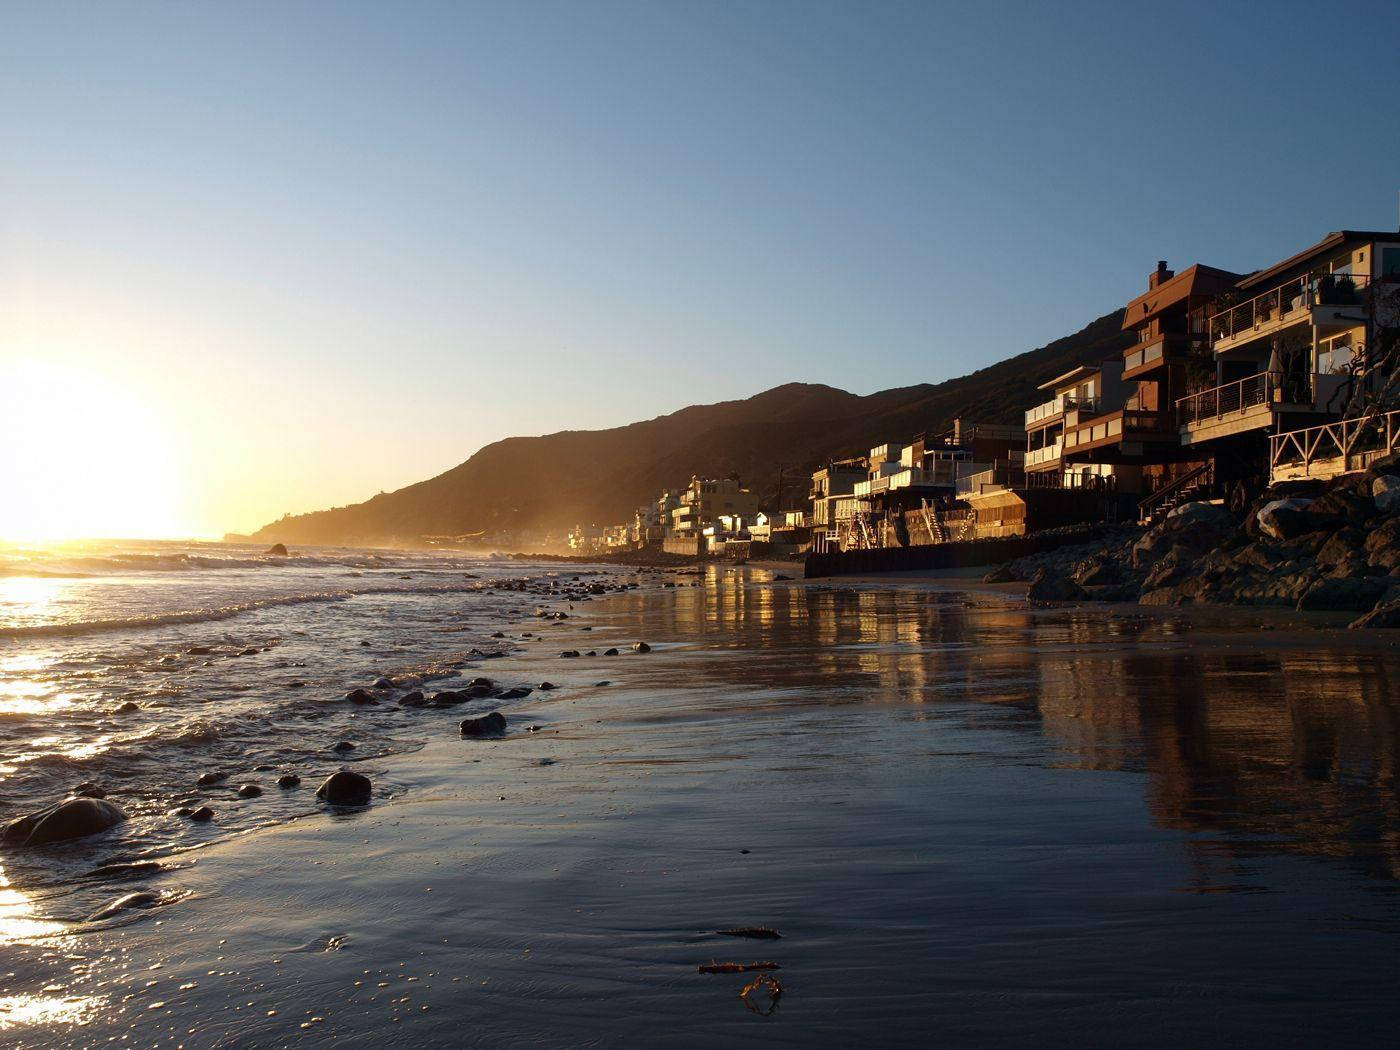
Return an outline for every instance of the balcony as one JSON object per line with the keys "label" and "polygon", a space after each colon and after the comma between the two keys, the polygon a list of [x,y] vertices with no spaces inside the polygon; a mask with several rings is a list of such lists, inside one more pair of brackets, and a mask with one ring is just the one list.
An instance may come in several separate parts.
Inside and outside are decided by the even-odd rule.
{"label": "balcony", "polygon": [[1186,445],[1271,426],[1278,413],[1324,411],[1323,404],[1336,388],[1338,377],[1318,377],[1318,388],[1315,393],[1309,380],[1267,373],[1259,373],[1234,382],[1205,390],[1178,400],[1176,404],[1182,444]]}
{"label": "balcony", "polygon": [[1026,451],[1024,465],[1028,471],[1040,466],[1057,463],[1061,457],[1063,448],[1063,439],[1057,439],[1041,448]]}
{"label": "balcony", "polygon": [[[1358,324],[1354,311],[1366,308],[1366,293],[1370,280],[1369,276],[1325,273],[1307,275],[1292,280],[1212,316],[1208,325],[1215,353],[1220,354],[1264,336],[1270,335],[1299,323],[1315,323],[1325,328],[1352,327]],[[1349,317],[1337,318],[1338,308],[1352,307],[1353,311]]]}

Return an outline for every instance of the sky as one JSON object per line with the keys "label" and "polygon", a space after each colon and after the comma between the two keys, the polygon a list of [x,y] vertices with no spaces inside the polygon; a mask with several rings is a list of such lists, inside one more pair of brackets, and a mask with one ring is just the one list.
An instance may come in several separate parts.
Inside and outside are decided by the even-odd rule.
{"label": "sky", "polygon": [[823,382],[859,393],[958,376],[1074,331],[1140,293],[1157,258],[1250,271],[1343,228],[1395,229],[1400,184],[1400,5],[1232,4],[800,3],[14,3],[0,0],[0,469],[0,539],[66,535],[214,535],[253,529],[284,514],[349,503],[437,474],[503,436],[613,426],[794,381]]}

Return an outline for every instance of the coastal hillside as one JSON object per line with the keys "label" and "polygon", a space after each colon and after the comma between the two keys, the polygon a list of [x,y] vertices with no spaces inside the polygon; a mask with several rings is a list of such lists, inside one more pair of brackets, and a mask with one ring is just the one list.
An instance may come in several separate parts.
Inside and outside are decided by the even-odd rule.
{"label": "coastal hillside", "polygon": [[562,432],[544,436],[509,438],[487,445],[464,462],[438,476],[358,504],[284,518],[257,531],[252,538],[268,542],[335,545],[415,545],[426,537],[527,530],[564,531],[577,522],[618,522],[666,487],[684,486],[692,474],[723,476],[735,473],[775,505],[794,505],[805,496],[808,473],[828,458],[857,454],[885,441],[903,441],[920,432],[944,430],[956,416],[975,422],[1018,422],[1024,410],[1042,399],[1035,386],[1076,366],[1120,354],[1128,342],[1120,310],[1100,318],[1072,335],[958,378],[858,395],[823,385],[795,383],[777,387],[744,400],[689,407],[664,416],[607,430]]}

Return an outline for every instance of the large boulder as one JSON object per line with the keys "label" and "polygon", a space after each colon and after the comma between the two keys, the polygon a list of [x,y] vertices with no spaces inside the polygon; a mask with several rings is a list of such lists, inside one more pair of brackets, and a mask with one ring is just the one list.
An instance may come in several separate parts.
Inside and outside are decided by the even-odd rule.
{"label": "large boulder", "polygon": [[1131,564],[1137,568],[1149,568],[1177,546],[1202,553],[1227,541],[1237,528],[1237,523],[1233,515],[1222,506],[1205,502],[1191,502],[1173,509],[1163,521],[1143,535],[1133,546],[1131,552]]}
{"label": "large boulder", "polygon": [[289,557],[288,549],[281,543],[275,543],[265,552],[267,556],[280,557]]}
{"label": "large boulder", "polygon": [[1088,595],[1081,586],[1067,577],[1051,574],[1043,567],[1033,577],[1026,595],[1028,600],[1039,602],[1060,602],[1084,600]]}
{"label": "large boulder", "polygon": [[1383,579],[1372,577],[1328,577],[1311,584],[1299,598],[1296,606],[1299,611],[1325,610],[1334,611],[1362,611],[1372,608],[1378,599],[1389,587]]}
{"label": "large boulder", "polygon": [[1371,487],[1372,498],[1376,509],[1382,513],[1391,514],[1400,511],[1400,476],[1392,474],[1384,474],[1372,480]]}
{"label": "large boulder", "polygon": [[35,846],[87,837],[107,830],[128,819],[126,813],[117,805],[104,799],[82,797],[67,800],[45,810],[17,819],[5,827],[2,840],[10,845]]}
{"label": "large boulder", "polygon": [[1314,501],[1309,499],[1292,498],[1271,501],[1260,507],[1255,519],[1259,532],[1268,538],[1285,541],[1312,531],[1316,527],[1313,519],[1305,513]]}
{"label": "large boulder", "polygon": [[1354,558],[1364,557],[1364,547],[1367,535],[1359,529],[1348,527],[1343,527],[1327,537],[1316,553],[1316,561],[1321,565],[1335,565],[1346,562]]}
{"label": "large boulder", "polygon": [[1348,474],[1335,479],[1323,494],[1316,499],[1309,509],[1310,515],[1356,526],[1362,525],[1375,514],[1375,506],[1371,491],[1371,479],[1362,474]]}
{"label": "large boulder", "polygon": [[317,797],[328,803],[336,805],[363,806],[369,803],[372,791],[372,784],[369,778],[349,770],[340,770],[326,778],[317,790]]}
{"label": "large boulder", "polygon": [[507,723],[505,717],[498,711],[493,711],[485,715],[473,718],[464,719],[459,726],[460,732],[463,737],[472,737],[476,738],[501,735],[505,732]]}

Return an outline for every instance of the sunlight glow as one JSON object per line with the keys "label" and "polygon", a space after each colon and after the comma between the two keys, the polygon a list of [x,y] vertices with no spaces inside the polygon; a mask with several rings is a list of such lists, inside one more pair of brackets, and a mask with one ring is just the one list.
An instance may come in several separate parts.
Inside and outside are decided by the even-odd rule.
{"label": "sunlight glow", "polygon": [[86,536],[123,537],[177,535],[183,531],[176,512],[176,486],[168,438],[143,402],[121,386],[87,371],[63,370],[34,360],[0,363],[0,418],[5,419],[6,498],[0,502],[0,539],[11,541],[49,541]]}

